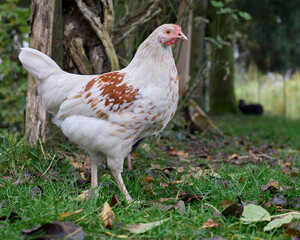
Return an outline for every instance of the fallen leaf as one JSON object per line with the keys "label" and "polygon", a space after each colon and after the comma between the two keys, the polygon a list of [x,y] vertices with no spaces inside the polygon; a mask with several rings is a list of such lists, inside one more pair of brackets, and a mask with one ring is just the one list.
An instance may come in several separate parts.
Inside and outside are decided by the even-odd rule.
{"label": "fallen leaf", "polygon": [[243,212],[240,218],[241,221],[245,224],[249,224],[254,222],[269,221],[271,220],[271,217],[269,213],[263,208],[259,206],[252,204],[247,204],[249,205],[245,205],[244,208]]}
{"label": "fallen leaf", "polygon": [[[167,211],[173,208],[173,205],[167,205],[159,204],[155,204],[154,207],[157,207],[158,211],[159,210]],[[149,210],[151,209],[153,208],[149,208]]]}
{"label": "fallen leaf", "polygon": [[178,196],[178,200],[179,199],[185,202],[186,203],[188,203],[196,200],[198,201],[203,199],[203,195],[199,194],[191,193],[187,193],[183,191],[182,190]]}
{"label": "fallen leaf", "polygon": [[300,208],[300,196],[297,197],[292,199],[292,203],[290,204],[294,207],[293,208],[297,209]]}
{"label": "fallen leaf", "polygon": [[83,211],[83,209],[80,209],[73,212],[69,212],[63,213],[60,214],[57,220],[60,221],[61,221],[69,217],[79,213]]}
{"label": "fallen leaf", "polygon": [[282,195],[278,195],[280,196],[274,196],[270,201],[271,203],[275,205],[280,207],[284,207],[285,206],[287,202],[286,198]]}
{"label": "fallen leaf", "polygon": [[80,202],[89,200],[89,199],[91,195],[91,190],[86,190],[84,191],[75,198],[75,201]]}
{"label": "fallen leaf", "polygon": [[165,222],[169,220],[168,218],[159,221],[147,223],[140,223],[131,225],[127,227],[130,232],[134,234],[144,233],[145,232],[155,227],[160,225]]}
{"label": "fallen leaf", "polygon": [[208,228],[218,227],[220,224],[221,223],[217,223],[212,220],[214,219],[210,219],[208,220],[205,222],[204,222],[202,226],[199,230],[201,229]]}
{"label": "fallen leaf", "polygon": [[103,224],[106,228],[111,229],[113,227],[115,219],[115,214],[107,202],[106,203],[105,201],[104,206],[102,210],[101,213],[98,214],[99,218],[103,221]]}
{"label": "fallen leaf", "polygon": [[213,212],[213,216],[216,217],[221,217],[222,215],[222,213],[218,210],[216,210]]}
{"label": "fallen leaf", "polygon": [[161,165],[157,164],[151,164],[151,169],[160,170],[164,170],[164,169]]}
{"label": "fallen leaf", "polygon": [[280,188],[279,183],[277,181],[271,180],[265,185],[262,185],[261,190],[264,191],[270,190],[268,191],[272,192],[275,192],[279,190]]}
{"label": "fallen leaf", "polygon": [[221,203],[220,201],[220,206],[224,209],[228,208],[230,206],[234,203],[231,199],[224,199]]}
{"label": "fallen leaf", "polygon": [[218,236],[211,238],[203,238],[200,240],[227,240],[225,238]]}
{"label": "fallen leaf", "polygon": [[287,224],[291,222],[292,220],[296,219],[300,219],[300,213],[294,212],[290,213],[287,214],[287,215],[276,219],[270,222],[264,227],[264,231],[269,231],[274,229],[277,228],[281,227],[283,224]]}
{"label": "fallen leaf", "polygon": [[264,208],[267,209],[273,207],[274,207],[274,203],[273,205],[270,201],[268,201],[262,204],[263,209]]}
{"label": "fallen leaf", "polygon": [[164,188],[168,187],[170,185],[167,183],[163,183],[161,181],[159,185]]}
{"label": "fallen leaf", "polygon": [[177,202],[174,207],[178,214],[182,215],[186,210],[185,208],[185,204],[184,201],[180,200],[178,201]]}
{"label": "fallen leaf", "polygon": [[176,155],[181,157],[185,157],[189,156],[189,153],[186,153],[182,151],[177,151],[177,149],[176,148],[172,148],[171,150],[166,153],[169,155]]}
{"label": "fallen leaf", "polygon": [[62,238],[70,240],[83,240],[85,235],[85,233],[82,229],[82,228],[73,223],[68,221],[64,222],[55,221],[51,223],[47,223],[40,226],[36,226],[31,229],[25,230],[21,230],[21,232],[25,239],[27,238],[31,238],[32,240],[31,236],[34,236],[34,239],[38,239],[45,240],[50,240],[62,239]]}
{"label": "fallen leaf", "polygon": [[236,159],[240,158],[239,157],[239,155],[237,154],[232,154],[229,158],[229,160]]}
{"label": "fallen leaf", "polygon": [[223,210],[222,215],[227,218],[227,217],[232,216],[239,218],[242,214],[244,210],[244,206],[240,203],[238,202],[236,202],[234,203],[226,208],[227,209]]}
{"label": "fallen leaf", "polygon": [[13,181],[12,185],[17,185],[22,184],[22,182],[20,178],[19,178],[14,182]]}
{"label": "fallen leaf", "polygon": [[300,221],[296,220],[298,221],[292,221],[292,222],[288,224],[285,224],[281,227],[284,229],[286,237],[287,236],[291,236],[291,239],[294,240],[299,240],[300,238]]}
{"label": "fallen leaf", "polygon": [[0,184],[1,189],[2,188],[5,188],[4,185]]}
{"label": "fallen leaf", "polygon": [[30,194],[31,198],[33,198],[39,193],[43,193],[44,192],[42,187],[39,185],[37,185],[37,186],[33,188],[30,190]]}
{"label": "fallen leaf", "polygon": [[112,197],[112,198],[109,205],[111,206],[109,207],[121,206],[121,204],[118,198],[114,193]]}
{"label": "fallen leaf", "polygon": [[154,179],[149,176],[145,177],[142,181],[143,183],[148,182],[149,183],[154,181]]}
{"label": "fallen leaf", "polygon": [[211,169],[205,169],[203,175],[211,177],[220,179],[222,177],[220,175]]}

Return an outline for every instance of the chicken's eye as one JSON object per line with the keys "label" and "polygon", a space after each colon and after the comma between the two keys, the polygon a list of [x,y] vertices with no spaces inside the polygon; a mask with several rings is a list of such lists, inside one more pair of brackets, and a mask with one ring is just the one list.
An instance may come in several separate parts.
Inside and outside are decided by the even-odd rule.
{"label": "chicken's eye", "polygon": [[170,34],[172,32],[170,30],[166,30],[166,34]]}

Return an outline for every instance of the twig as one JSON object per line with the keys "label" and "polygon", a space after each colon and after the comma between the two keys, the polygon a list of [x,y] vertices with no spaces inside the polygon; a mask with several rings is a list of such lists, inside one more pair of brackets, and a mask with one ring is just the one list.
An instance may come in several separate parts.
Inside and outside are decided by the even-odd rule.
{"label": "twig", "polygon": [[55,153],[50,164],[43,174],[41,175],[43,176],[47,173],[51,166],[56,156],[56,155]]}
{"label": "twig", "polygon": [[77,4],[79,9],[82,13],[85,18],[90,24],[92,28],[97,35],[100,39],[103,45],[110,63],[112,72],[113,70],[119,70],[119,64],[117,56],[113,45],[112,40],[109,34],[109,30],[111,27],[111,18],[113,18],[113,13],[112,6],[110,6],[110,4],[103,3],[106,1],[101,1],[104,5],[105,6],[104,13],[104,24],[101,23],[101,21],[100,17],[94,14],[86,5],[82,0],[77,0]]}
{"label": "twig", "polygon": [[74,37],[70,43],[70,51],[72,58],[76,65],[78,69],[81,74],[93,74],[92,68],[85,53],[83,45],[83,40],[79,37]]}
{"label": "twig", "polygon": [[203,204],[212,208],[216,211],[220,212],[217,208],[210,204],[206,203]]}
{"label": "twig", "polygon": [[138,25],[142,24],[150,20],[151,19],[161,11],[161,9],[157,7],[159,0],[149,0],[144,2],[142,6],[123,17],[115,27],[113,33],[113,42],[115,46],[120,44],[126,37],[136,29]]}

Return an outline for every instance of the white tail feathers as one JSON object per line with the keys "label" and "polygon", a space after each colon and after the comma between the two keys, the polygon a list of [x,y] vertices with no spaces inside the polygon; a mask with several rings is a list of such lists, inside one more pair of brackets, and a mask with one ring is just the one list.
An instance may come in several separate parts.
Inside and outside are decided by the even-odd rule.
{"label": "white tail feathers", "polygon": [[53,74],[61,73],[64,71],[60,69],[60,68],[51,58],[39,51],[31,48],[21,48],[21,51],[19,55],[19,58],[21,62],[27,71],[31,73],[35,78],[37,81],[41,82],[45,81],[49,76]]}

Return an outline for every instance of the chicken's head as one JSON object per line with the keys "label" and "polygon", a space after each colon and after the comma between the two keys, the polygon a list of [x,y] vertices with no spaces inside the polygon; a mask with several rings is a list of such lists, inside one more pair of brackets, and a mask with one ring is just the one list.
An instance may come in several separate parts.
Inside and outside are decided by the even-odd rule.
{"label": "chicken's head", "polygon": [[159,30],[158,35],[158,40],[161,44],[165,45],[171,45],[173,44],[179,39],[187,40],[187,38],[183,33],[181,30],[180,26],[173,24],[165,24],[163,25],[156,30]]}

